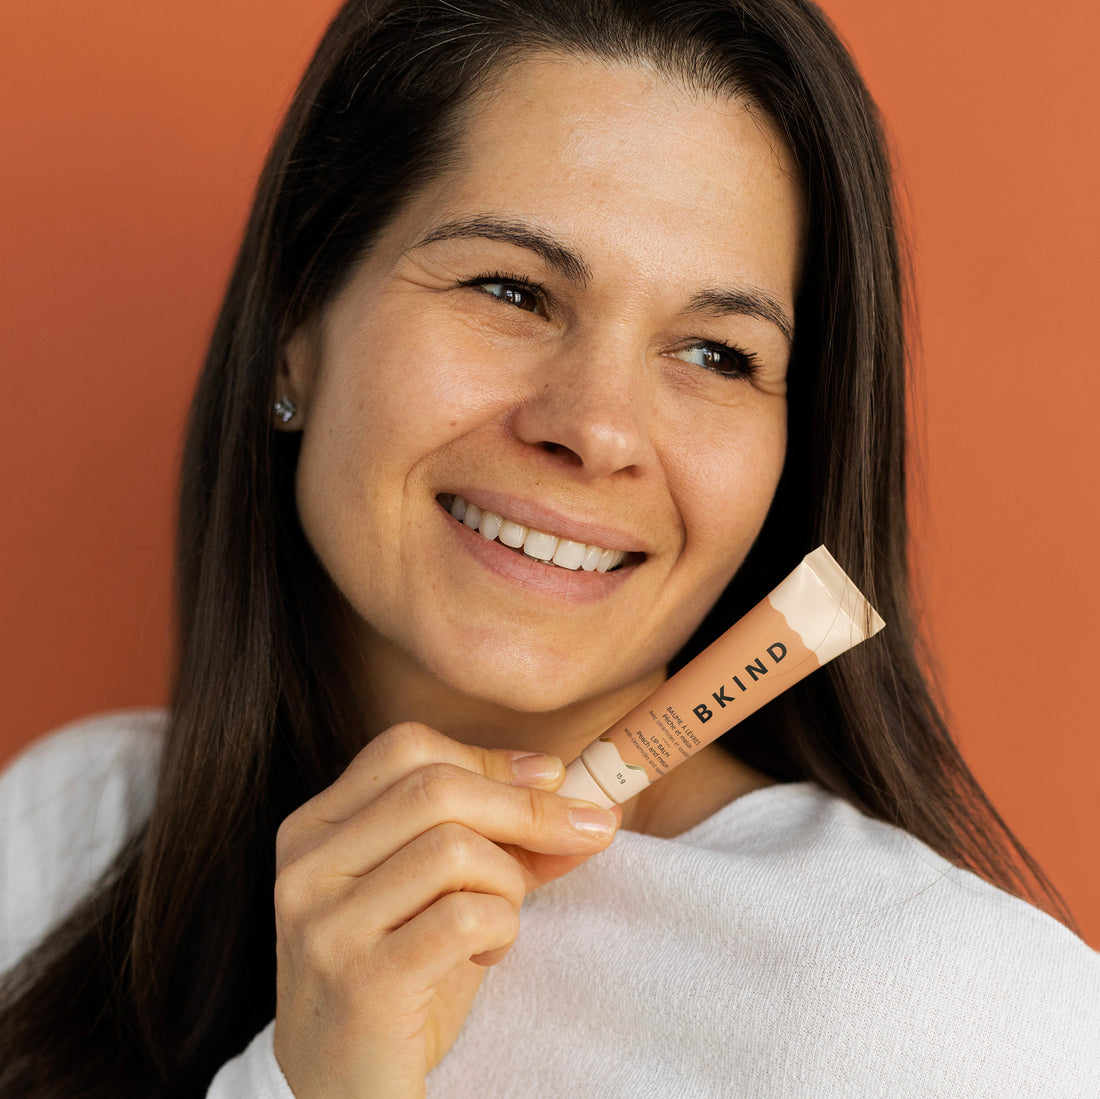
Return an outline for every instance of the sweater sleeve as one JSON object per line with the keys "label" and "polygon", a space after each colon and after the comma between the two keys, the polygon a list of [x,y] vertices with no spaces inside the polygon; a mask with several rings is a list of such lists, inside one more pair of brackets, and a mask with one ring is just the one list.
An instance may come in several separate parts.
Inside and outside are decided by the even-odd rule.
{"label": "sweater sleeve", "polygon": [[[131,832],[148,817],[155,785],[163,714],[157,710],[107,715],[74,724],[36,742],[17,757],[0,776],[0,974],[15,963],[54,927],[95,884]],[[273,1021],[237,1056],[220,1068],[207,1093],[208,1099],[295,1099],[273,1055]]]}
{"label": "sweater sleeve", "polygon": [[273,1047],[274,1020],[256,1036],[243,1053],[227,1062],[216,1075],[207,1093],[206,1099],[294,1099],[294,1095],[286,1081],[275,1057]]}
{"label": "sweater sleeve", "polygon": [[130,834],[148,815],[154,790],[163,715],[159,710],[106,715],[69,726],[29,746],[0,776],[0,972],[5,971],[33,947],[88,893]]}

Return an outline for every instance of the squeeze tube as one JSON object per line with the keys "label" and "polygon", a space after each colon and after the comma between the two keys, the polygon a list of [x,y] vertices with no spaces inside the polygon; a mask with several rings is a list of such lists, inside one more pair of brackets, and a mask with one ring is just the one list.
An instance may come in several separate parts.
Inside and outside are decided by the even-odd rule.
{"label": "squeeze tube", "polygon": [[882,629],[885,623],[823,545],[806,556],[796,569],[766,598],[596,740],[568,765],[559,794],[608,807],[628,800],[814,670]]}

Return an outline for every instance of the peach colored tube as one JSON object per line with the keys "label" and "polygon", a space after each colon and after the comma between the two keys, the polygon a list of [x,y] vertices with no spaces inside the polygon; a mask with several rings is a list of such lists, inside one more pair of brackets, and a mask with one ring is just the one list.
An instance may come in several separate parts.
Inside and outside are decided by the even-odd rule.
{"label": "peach colored tube", "polygon": [[559,793],[609,806],[629,799],[824,663],[877,632],[885,624],[824,547],[817,548],[768,596],[694,659],[589,746],[569,767]]}

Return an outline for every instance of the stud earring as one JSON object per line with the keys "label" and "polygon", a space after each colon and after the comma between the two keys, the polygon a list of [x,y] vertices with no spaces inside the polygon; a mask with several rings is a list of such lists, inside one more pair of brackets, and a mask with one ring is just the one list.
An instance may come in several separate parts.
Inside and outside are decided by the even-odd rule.
{"label": "stud earring", "polygon": [[282,396],[275,402],[274,409],[276,415],[282,423],[286,424],[297,414],[297,406],[293,400],[287,396]]}

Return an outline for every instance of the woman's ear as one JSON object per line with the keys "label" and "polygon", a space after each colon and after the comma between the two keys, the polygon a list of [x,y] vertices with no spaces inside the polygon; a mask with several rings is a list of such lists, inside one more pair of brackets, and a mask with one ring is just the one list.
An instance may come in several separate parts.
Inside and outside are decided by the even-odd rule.
{"label": "woman's ear", "polygon": [[315,324],[307,321],[296,328],[283,345],[276,374],[276,390],[273,408],[275,430],[287,432],[302,431],[307,418],[309,403],[319,365],[319,340]]}

